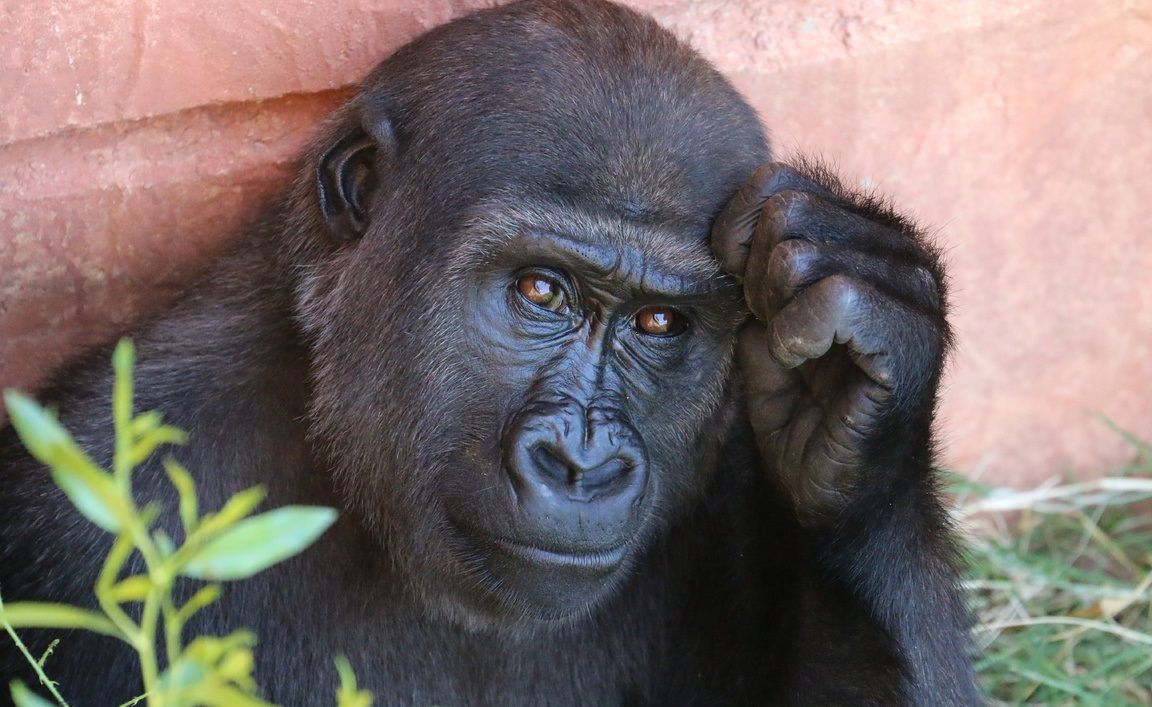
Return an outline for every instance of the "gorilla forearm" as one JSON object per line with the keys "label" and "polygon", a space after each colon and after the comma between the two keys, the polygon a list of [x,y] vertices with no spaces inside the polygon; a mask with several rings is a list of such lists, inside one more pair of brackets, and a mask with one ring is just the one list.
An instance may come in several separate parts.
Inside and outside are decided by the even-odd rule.
{"label": "gorilla forearm", "polygon": [[[809,532],[812,554],[823,580],[841,589],[862,608],[866,621],[890,639],[888,649],[901,669],[901,690],[911,705],[972,705],[982,703],[970,663],[970,617],[958,590],[957,555],[932,482],[923,469],[905,470],[907,481],[891,493],[886,504],[871,507],[868,513],[846,515],[838,526]],[[922,463],[914,457],[907,464]]]}
{"label": "gorilla forearm", "polygon": [[728,270],[741,278],[752,319],[741,333],[738,352],[750,418],[765,471],[791,502],[809,543],[817,574],[860,605],[864,621],[887,637],[889,649],[901,670],[901,693],[913,703],[968,704],[979,701],[966,652],[967,616],[956,587],[955,559],[945,515],[934,489],[931,430],[937,385],[949,340],[943,270],[938,257],[914,225],[877,198],[853,193],[823,166],[802,162],[798,169],[777,163],[763,167],[735,196],[714,224],[713,248]]}

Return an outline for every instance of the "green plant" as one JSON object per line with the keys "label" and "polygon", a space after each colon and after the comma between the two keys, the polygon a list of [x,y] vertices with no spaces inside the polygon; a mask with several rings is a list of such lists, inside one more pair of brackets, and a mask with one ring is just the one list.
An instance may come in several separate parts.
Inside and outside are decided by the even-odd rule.
{"label": "green plant", "polygon": [[1001,704],[1132,706],[1152,704],[1152,514],[1148,502],[1152,497],[1152,446],[1125,434],[1137,451],[1137,459],[1104,478],[1074,483],[1050,484],[1027,490],[991,487],[955,477],[954,486],[959,494],[959,519],[973,530],[968,553],[971,565],[965,582],[980,621],[975,631],[982,654],[977,666],[988,695]]}
{"label": "green plant", "polygon": [[[268,705],[259,698],[253,675],[255,635],[241,630],[222,637],[200,636],[184,642],[184,627],[191,617],[220,598],[220,581],[242,580],[302,551],[316,540],[337,518],[334,509],[290,505],[253,516],[266,494],[259,486],[235,494],[218,512],[201,514],[192,477],[173,457],[162,463],[179,496],[178,512],[184,536],[179,543],[155,525],[162,509],[156,504],[137,505],[132,488],[132,471],[150,458],[161,445],[183,444],[184,432],[165,424],[157,411],[133,416],[133,381],[134,349],[130,341],[122,340],[113,354],[115,380],[112,400],[115,442],[112,470],[102,469],[77,445],[53,414],[17,392],[5,391],[4,398],[13,427],[31,454],[47,466],[53,480],[85,518],[116,537],[94,587],[99,610],[52,603],[17,602],[6,605],[0,599],[0,623],[33,667],[42,685],[61,706],[66,703],[44,669],[51,650],[36,659],[17,635],[17,628],[82,629],[118,638],[137,652],[145,693],[128,704],[144,701],[150,707],[167,707]],[[371,703],[371,694],[357,690],[350,665],[343,658],[336,660],[342,683],[337,696],[341,707],[365,707]],[[17,681],[11,685],[12,698],[19,707],[39,707],[50,704]],[[209,581],[178,605],[172,589],[181,577]],[[143,573],[124,575],[135,555],[143,562]]]}

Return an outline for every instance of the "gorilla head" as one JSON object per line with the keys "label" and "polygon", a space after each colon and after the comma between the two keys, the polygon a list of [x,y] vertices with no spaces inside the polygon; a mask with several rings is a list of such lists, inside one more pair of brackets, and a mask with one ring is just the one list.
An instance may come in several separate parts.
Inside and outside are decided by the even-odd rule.
{"label": "gorilla head", "polygon": [[349,509],[375,534],[410,591],[430,607],[468,621],[558,620],[588,610],[622,583],[636,559],[702,491],[723,428],[734,331],[742,315],[739,292],[708,254],[709,223],[728,197],[769,154],[757,117],[720,75],[651,20],[606,2],[518,2],[467,17],[427,34],[389,58],[367,79],[358,97],[329,124],[293,197],[306,207],[284,256],[296,273],[296,314],[310,338],[315,393],[310,427]]}

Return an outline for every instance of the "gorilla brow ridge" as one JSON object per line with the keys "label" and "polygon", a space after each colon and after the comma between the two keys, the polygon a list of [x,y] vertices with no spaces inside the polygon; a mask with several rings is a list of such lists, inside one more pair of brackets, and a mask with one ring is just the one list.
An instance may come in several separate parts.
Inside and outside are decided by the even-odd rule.
{"label": "gorilla brow ridge", "polygon": [[511,240],[529,230],[539,230],[559,234],[588,233],[592,239],[620,249],[628,248],[638,250],[646,262],[666,264],[671,273],[695,273],[700,281],[720,280],[725,276],[720,267],[703,247],[697,248],[664,230],[593,213],[570,205],[545,202],[520,196],[516,200],[497,198],[483,201],[471,210],[461,229],[463,237],[450,258],[449,277],[456,282],[463,281],[468,272],[487,263]]}

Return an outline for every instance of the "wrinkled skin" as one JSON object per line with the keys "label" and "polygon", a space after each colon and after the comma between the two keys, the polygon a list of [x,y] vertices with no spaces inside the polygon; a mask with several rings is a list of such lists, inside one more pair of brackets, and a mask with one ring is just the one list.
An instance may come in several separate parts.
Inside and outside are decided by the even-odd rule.
{"label": "wrinkled skin", "polygon": [[[717,72],[649,19],[601,0],[529,0],[470,15],[416,39],[377,67],[301,158],[297,180],[175,306],[130,332],[138,346],[138,409],[159,409],[193,441],[177,455],[194,474],[206,509],[254,483],[268,487],[270,505],[306,503],[337,506],[341,520],[303,555],[234,586],[189,625],[189,635],[251,628],[261,639],[255,672],[265,697],[289,705],[327,704],[336,680],[330,657],[343,652],[381,704],[978,704],[950,536],[931,470],[934,399],[948,339],[942,267],[918,228],[876,199],[853,193],[819,165],[773,162],[756,115]],[[109,537],[80,519],[8,429],[0,434],[0,586],[6,599],[87,603]],[[55,650],[48,669],[74,704],[122,703],[140,692],[129,650],[106,638],[72,633]],[[95,459],[109,462],[107,347],[77,361],[40,392]],[[155,460],[136,472],[136,493],[169,509],[159,523],[178,535],[172,490]],[[15,649],[0,641],[0,673],[29,675]],[[37,653],[55,636],[27,630],[26,639]]]}

